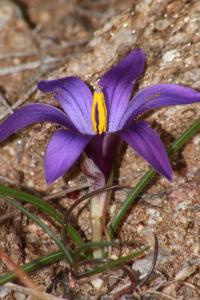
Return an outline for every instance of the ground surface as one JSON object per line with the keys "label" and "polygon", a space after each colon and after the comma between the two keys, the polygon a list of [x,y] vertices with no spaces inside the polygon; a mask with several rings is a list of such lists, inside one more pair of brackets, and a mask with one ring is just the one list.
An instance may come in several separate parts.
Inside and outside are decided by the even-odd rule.
{"label": "ground surface", "polygon": [[[41,79],[59,77],[73,74],[79,75],[91,84],[114,63],[122,56],[136,46],[143,47],[148,57],[146,72],[140,83],[140,88],[152,84],[163,82],[180,83],[200,90],[200,2],[196,0],[186,1],[178,0],[106,1],[24,0],[2,1],[0,3],[0,116],[1,120],[13,110],[29,102],[44,102],[53,103],[53,100],[36,91],[36,83]],[[200,196],[200,134],[197,134],[172,161],[174,169],[174,182],[170,183],[159,177],[142,196],[138,204],[129,211],[118,234],[119,239],[132,242],[133,249],[124,248],[114,255],[120,255],[140,246],[151,243],[151,232],[156,230],[161,249],[159,263],[153,276],[147,285],[142,288],[138,295],[132,296],[128,299],[199,299],[200,287],[199,262],[200,246],[199,242]],[[85,178],[80,172],[79,164],[68,174],[51,186],[45,184],[43,170],[43,160],[46,144],[53,130],[51,126],[42,124],[34,126],[22,131],[3,144],[0,149],[0,183],[37,193],[45,197],[78,185],[80,187],[85,185]],[[1,200],[0,209],[0,246],[20,264],[56,249],[55,245],[38,227],[16,212],[16,217],[9,218],[14,209]],[[183,107],[176,107],[161,109],[149,115],[148,119],[161,135],[167,146],[200,116],[200,105],[191,105]],[[104,299],[112,299],[111,294],[119,278],[121,288],[129,281],[124,276],[113,272],[102,275],[103,285],[100,290],[95,290],[90,278],[79,282],[69,291],[67,278],[61,278],[58,285],[51,293],[57,296],[67,298],[72,294],[71,299],[96,299],[105,293]],[[123,151],[122,161],[118,161],[118,168],[115,178],[119,183],[134,186],[148,169],[148,165],[129,148]],[[61,268],[61,264],[56,264],[36,273],[32,277],[36,284],[46,290],[56,274]],[[116,192],[112,198],[109,218],[113,216],[126,196],[126,192]],[[87,209],[83,209],[78,222],[88,238],[90,237],[90,226]],[[68,207],[74,202],[73,198],[85,193],[82,191],[72,197],[62,197],[51,202],[59,209]],[[143,274],[145,268],[151,262],[151,257],[147,255],[146,260],[139,260],[132,266]],[[3,288],[0,292],[0,299],[26,299],[21,293],[8,294]],[[182,269],[184,274],[179,282],[172,282],[177,276]],[[0,273],[6,270],[4,265],[0,264]],[[8,217],[2,221],[4,215]]]}

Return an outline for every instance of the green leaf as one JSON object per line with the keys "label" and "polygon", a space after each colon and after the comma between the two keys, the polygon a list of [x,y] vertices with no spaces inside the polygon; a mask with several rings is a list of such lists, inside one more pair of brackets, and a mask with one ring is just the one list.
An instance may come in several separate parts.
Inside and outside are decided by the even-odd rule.
{"label": "green leaf", "polygon": [[[130,261],[135,258],[140,257],[138,256],[144,255],[144,253],[148,248],[147,246],[145,249],[137,251],[126,256],[124,256],[116,260],[113,260],[107,263],[105,263],[97,267],[92,270],[87,271],[75,274],[78,276],[76,277],[86,277],[95,275],[103,272],[109,270],[116,268]],[[87,263],[87,261],[84,262]]]}
{"label": "green leaf", "polygon": [[[142,178],[139,182],[132,190],[114,217],[110,225],[109,230],[109,234],[111,238],[112,238],[114,234],[117,230],[120,223],[131,206],[137,198],[152,180],[155,176],[157,172],[152,169],[150,169]],[[200,119],[199,119],[188,129],[170,146],[168,150],[168,154],[170,155],[177,151],[191,138],[200,130]]]}
{"label": "green leaf", "polygon": [[[114,242],[116,241],[111,242],[107,241],[97,242],[93,241],[95,242],[88,242],[74,250],[73,256],[75,261],[77,262],[78,261],[80,257],[82,252],[86,252],[88,250],[96,249],[105,247],[114,246],[119,246],[122,244],[119,242]],[[93,256],[89,254],[87,257],[88,258],[92,257]]]}
{"label": "green leaf", "polygon": [[[64,255],[62,251],[56,251],[58,252],[54,252],[42,257],[40,257],[30,262],[20,266],[20,268],[24,271],[28,273],[38,270],[38,269],[49,265],[55,263],[64,259]],[[145,249],[120,258],[120,259],[112,261],[108,263],[91,270],[85,272],[79,273],[78,274],[79,277],[84,277],[89,276],[100,273],[104,271],[118,267],[123,264],[141,255],[143,255],[147,248],[145,248]],[[7,272],[1,275],[0,276],[0,285],[2,285],[13,280],[17,277],[15,273],[13,272]]]}
{"label": "green leaf", "polygon": [[[136,186],[129,195],[120,209],[112,221],[109,230],[111,237],[115,233],[122,219],[134,201],[143,190],[154,177],[156,174],[155,170],[150,169],[146,174]],[[42,257],[35,260],[20,267],[26,272],[31,272],[36,270],[39,268],[64,259],[64,252],[59,251],[47,255],[47,256]],[[113,261],[98,267],[92,270],[86,271],[87,272],[78,273],[78,277],[84,277],[94,275],[112,268],[118,267],[119,266],[138,256],[143,254],[145,250],[133,253],[125,257],[120,258],[119,260]],[[189,139],[193,137],[200,128],[200,118],[188,129],[183,133],[173,145],[169,148],[168,152],[170,155],[179,150]],[[1,285],[16,278],[15,274],[11,272],[8,272],[0,276],[0,285]],[[19,199],[30,203],[27,199]],[[5,187],[0,186],[0,191],[6,191],[1,189]],[[9,195],[15,197],[15,193],[14,195]],[[36,204],[35,206],[39,208]],[[43,211],[42,206],[41,209]]]}
{"label": "green leaf", "polygon": [[70,265],[73,265],[73,259],[71,255],[69,250],[63,243],[48,226],[43,222],[36,216],[30,212],[25,208],[19,204],[16,200],[10,199],[6,196],[3,198],[18,209],[30,219],[33,221],[44,230],[57,245],[64,254],[66,256],[67,260]]}
{"label": "green leaf", "polygon": [[22,200],[33,205],[38,208],[42,211],[47,214],[59,223],[62,224],[63,224],[63,216],[59,213],[50,205],[42,199],[34,195],[32,195],[28,193],[20,191],[0,185],[0,193],[1,193],[14,198],[21,201]]}
{"label": "green leaf", "polygon": [[118,246],[122,245],[122,243],[113,241],[114,242],[110,241],[112,242],[107,241],[97,242],[99,241],[95,242],[96,241],[92,242],[88,242],[78,248],[74,251],[74,256],[75,256],[81,253],[82,252],[87,251],[89,249],[95,249],[101,247],[99,248],[113,246]]}
{"label": "green leaf", "polygon": [[[32,261],[21,266],[20,267],[22,270],[28,273],[32,272],[39,269],[40,268],[55,263],[64,259],[64,255],[63,252],[59,251],[58,252],[54,252],[42,257],[36,259]],[[0,276],[0,285],[2,285],[13,280],[17,277],[15,273],[13,272],[6,272]]]}
{"label": "green leaf", "polygon": [[[28,193],[20,191],[0,185],[0,194],[3,194],[14,198],[21,201],[24,201],[31,204],[38,209],[49,216],[62,225],[64,221],[64,217],[54,209],[54,208],[41,198],[34,195],[32,195]],[[70,236],[78,246],[80,246],[84,244],[84,242],[74,227],[70,224],[68,224],[67,229],[68,233]]]}

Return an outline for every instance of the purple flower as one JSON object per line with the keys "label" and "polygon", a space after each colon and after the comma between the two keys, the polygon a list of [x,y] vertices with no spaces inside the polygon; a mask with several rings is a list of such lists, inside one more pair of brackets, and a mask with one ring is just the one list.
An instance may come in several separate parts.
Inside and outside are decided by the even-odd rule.
{"label": "purple flower", "polygon": [[150,110],[164,106],[186,104],[200,102],[200,93],[192,89],[180,85],[172,84],[159,84],[148,87],[139,92],[134,96],[131,95],[136,81],[144,71],[145,63],[145,57],[144,52],[140,49],[135,49],[130,53],[121,61],[102,76],[93,94],[88,86],[79,77],[68,77],[56,80],[48,81],[43,81],[38,84],[38,88],[42,91],[48,93],[52,93],[61,106],[62,111],[52,106],[45,104],[30,104],[25,106],[18,110],[5,120],[0,126],[0,141],[5,140],[9,136],[24,127],[32,123],[45,121],[55,123],[61,125],[61,129],[58,129],[51,139],[48,145],[45,158],[45,167],[46,179],[49,184],[65,173],[74,163],[84,150],[104,174],[107,179],[115,159],[119,141],[122,140],[127,143],[153,167],[156,171],[170,180],[172,179],[172,169],[165,148],[156,132],[150,128],[147,122],[138,119],[141,115]]}

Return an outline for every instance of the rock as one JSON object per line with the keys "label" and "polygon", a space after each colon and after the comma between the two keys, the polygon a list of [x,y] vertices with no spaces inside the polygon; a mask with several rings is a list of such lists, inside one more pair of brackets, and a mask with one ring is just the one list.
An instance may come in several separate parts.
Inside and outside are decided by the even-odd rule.
{"label": "rock", "polygon": [[[148,272],[151,266],[153,258],[153,252],[150,253],[143,258],[142,259],[138,259],[133,263],[132,268],[134,271],[138,271],[140,274],[140,278],[143,278]],[[171,254],[170,252],[165,249],[161,248],[159,248],[158,256],[156,265],[156,269],[163,267],[161,266],[163,265],[172,262],[174,258]]]}
{"label": "rock", "polygon": [[179,271],[177,275],[175,276],[175,280],[178,281],[183,281],[193,274],[196,271],[197,267],[196,265],[191,265],[193,266],[187,266],[183,268],[183,269]]}
{"label": "rock", "polygon": [[[198,22],[197,17],[199,10],[199,1],[188,2],[186,6],[178,0],[174,1],[173,5],[167,1],[159,1],[152,0],[149,2],[144,1],[136,1],[131,9],[111,18],[105,22],[105,24],[96,31],[88,45],[79,54],[75,53],[70,55],[70,59],[60,68],[48,75],[44,75],[41,79],[53,79],[76,74],[93,86],[102,74],[133,48],[140,47],[144,49],[147,57],[147,67],[144,75],[140,81],[139,88],[162,82],[181,83],[185,85],[198,88],[200,80],[200,73],[198,67],[200,63],[200,41],[192,39],[195,34],[198,35],[197,24]],[[170,132],[175,138],[196,119],[200,116],[200,112],[198,104],[190,105],[192,112],[192,116],[185,115],[188,110],[187,106],[164,108],[151,113],[148,119],[151,123],[157,122],[163,131]],[[42,139],[39,142],[42,150],[35,155],[36,146],[34,146],[32,157],[40,167],[40,171],[37,166],[37,175],[35,175],[36,168],[33,168],[33,172],[27,171],[31,176],[25,176],[23,180],[33,182],[34,187],[39,182],[38,177],[43,179],[42,154],[46,146],[46,140]],[[12,43],[12,38],[13,34],[18,34],[18,27],[16,24],[20,21],[22,28],[22,32],[27,40],[28,45],[32,45],[31,49],[37,48],[34,43],[30,30],[21,18],[20,14],[15,13],[15,17],[12,20],[12,28],[11,33],[7,33],[4,28],[4,35],[7,36],[8,43]],[[2,78],[2,85],[6,86],[7,98],[14,102],[23,87],[18,83],[23,81],[21,75],[13,80],[9,80]],[[47,95],[43,95],[39,92],[31,98],[27,98],[29,102],[46,102],[51,103],[52,99]],[[179,34],[179,41],[175,48],[172,37],[182,32],[194,32],[188,35],[190,40],[185,41],[184,36]],[[43,190],[44,181],[35,188]],[[25,76],[25,80],[30,83],[29,76]],[[10,5],[10,1],[3,1],[6,5]],[[131,170],[127,170],[128,174],[133,174]],[[18,11],[15,5],[13,9]],[[27,161],[30,161],[30,157],[27,157]],[[5,45],[5,36],[3,42]],[[34,75],[30,73],[31,78]]]}
{"label": "rock", "polygon": [[[151,0],[136,0],[130,9],[103,22],[101,27],[94,34],[91,40],[86,47],[81,46],[82,52],[74,52],[66,58],[62,67],[51,73],[43,75],[42,79],[53,79],[71,75],[78,75],[93,86],[101,75],[132,49],[138,47],[144,48],[147,58],[146,69],[138,84],[139,89],[156,83],[178,83],[195,88],[200,89],[200,44],[199,21],[200,8],[199,0],[190,1],[170,0],[163,1]],[[170,253],[161,254],[161,262],[162,257],[171,263],[171,249],[177,259],[168,274],[170,281],[180,268],[179,264],[189,256],[198,255],[197,239],[199,212],[194,210],[200,197],[198,193],[194,198],[193,191],[189,194],[186,182],[189,174],[194,182],[199,180],[200,169],[199,146],[190,142],[186,148],[190,148],[187,153],[185,149],[182,153],[186,160],[188,170],[193,163],[193,171],[183,176],[179,174],[181,167],[178,167],[174,177],[174,183],[169,184],[162,178],[154,182],[155,193],[165,190],[169,198],[174,198],[174,202],[167,199],[163,202],[163,207],[157,207],[153,210],[148,210],[148,204],[142,203],[135,205],[133,210],[129,210],[129,216],[125,221],[119,233],[122,239],[129,239],[137,244],[139,235],[141,241],[142,229],[148,227],[148,218],[153,223],[151,227],[156,228],[161,246],[170,249]],[[24,174],[23,182],[18,185],[27,187],[29,181],[34,189],[44,195],[63,188],[66,184],[66,179],[60,179],[52,186],[45,185],[43,170],[43,155],[51,130],[44,132],[45,126],[36,125],[23,132],[21,137],[27,144],[20,163],[16,160],[17,154],[16,140],[13,138],[0,149],[0,156],[1,174],[11,179],[16,180],[15,170],[23,170]],[[146,117],[151,124],[156,125],[157,129],[163,136],[163,141],[167,145],[178,136],[200,116],[199,103],[188,106],[164,108],[151,113]],[[1,13],[0,29],[3,43],[0,47],[2,55],[27,48],[20,43],[27,40],[28,49],[38,49],[32,38],[32,32],[23,19],[18,7],[13,5],[11,1],[0,1],[10,7],[14,15],[10,19],[10,12],[6,14]],[[148,168],[147,164],[143,161],[129,148],[124,156],[119,171],[120,179],[124,177],[124,182],[133,186],[143,175]],[[7,99],[14,103],[20,94],[25,80],[30,81],[31,75],[18,76],[15,74],[5,78],[1,77],[1,85],[5,87]],[[141,271],[143,277],[152,262],[152,252],[149,256],[134,263],[133,267]],[[53,102],[52,97],[37,92],[25,102]],[[84,210],[83,219],[80,224],[88,236],[89,219],[88,214]],[[1,68],[19,64],[19,59],[10,61],[1,61]],[[124,195],[117,199],[114,205],[117,210],[124,199]],[[77,172],[71,180],[75,185],[81,180]],[[7,246],[13,256],[14,242]],[[94,283],[100,289],[103,284],[101,280]],[[35,140],[34,144],[30,147],[29,140]],[[181,194],[174,192],[181,187]],[[127,227],[127,220],[132,221],[131,225]],[[10,235],[1,236],[2,241]],[[137,227],[140,226],[141,230],[137,235]],[[53,250],[51,245],[48,245],[48,251]],[[15,40],[15,33],[21,42]],[[9,47],[5,48],[7,38]],[[181,225],[181,215],[184,222]],[[10,26],[10,33],[6,30]],[[189,224],[192,219],[193,225]],[[140,266],[136,265],[141,261]],[[71,205],[70,201],[66,201]]]}
{"label": "rock", "polygon": [[166,63],[171,62],[176,58],[180,56],[180,54],[178,50],[177,49],[173,49],[171,50],[170,50],[165,53],[164,52],[163,58],[163,62]]}
{"label": "rock", "polygon": [[7,296],[9,292],[8,291],[5,287],[1,286],[0,289],[0,299],[2,299]]}
{"label": "rock", "polygon": [[15,299],[18,300],[25,300],[26,299],[26,295],[23,294],[18,292],[15,292],[14,295]]}
{"label": "rock", "polygon": [[93,279],[92,278],[91,283],[96,290],[100,290],[103,286],[104,282],[101,278],[97,277]]}

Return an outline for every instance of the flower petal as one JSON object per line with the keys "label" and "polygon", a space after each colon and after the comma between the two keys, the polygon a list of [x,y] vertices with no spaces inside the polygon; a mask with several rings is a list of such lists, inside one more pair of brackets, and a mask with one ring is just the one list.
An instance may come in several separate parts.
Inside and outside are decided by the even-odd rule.
{"label": "flower petal", "polygon": [[143,73],[145,64],[145,56],[144,52],[140,49],[136,49],[126,56],[126,57],[110,70],[101,78],[99,83],[102,88],[106,98],[107,106],[109,114],[109,131],[116,131],[119,122],[128,104],[135,82],[139,77]]}
{"label": "flower petal", "polygon": [[126,142],[140,155],[159,173],[164,176],[171,181],[172,179],[172,170],[170,162],[164,146],[160,138],[155,131],[150,128],[148,124],[144,121],[139,121],[141,122],[136,123],[130,128],[120,133],[121,138]]}
{"label": "flower petal", "polygon": [[189,104],[197,102],[200,102],[200,93],[190,88],[175,84],[159,84],[148,87],[137,93],[135,97],[130,102],[126,112],[123,117],[120,123],[120,128],[121,128],[135,118],[148,111],[157,108],[166,106],[177,105]]}
{"label": "flower petal", "polygon": [[107,180],[109,176],[116,158],[116,154],[117,154],[120,142],[120,139],[118,135],[114,133],[106,133],[108,134],[101,135],[97,135],[93,138],[89,144],[86,149],[86,152],[89,158],[91,158],[103,173],[106,179]]}
{"label": "flower petal", "polygon": [[38,83],[38,87],[41,91],[53,93],[54,96],[68,116],[73,123],[80,132],[88,134],[93,134],[91,119],[92,94],[89,88],[84,81],[77,77],[67,77],[62,79],[47,81],[42,81]]}
{"label": "flower petal", "polygon": [[47,183],[51,183],[64,174],[74,163],[79,157],[81,153],[88,143],[92,137],[84,135],[76,134],[72,132],[62,129],[60,129],[54,134],[49,143],[47,149],[45,157],[45,171],[46,179]]}
{"label": "flower petal", "polygon": [[12,134],[15,133],[19,130],[33,123],[40,122],[44,122],[44,121],[56,123],[65,127],[73,129],[73,124],[68,120],[67,116],[63,112],[56,108],[50,105],[45,104],[41,104],[37,103],[39,104],[29,104],[21,108],[16,111],[4,121],[1,123],[0,128],[0,142],[4,140]]}

